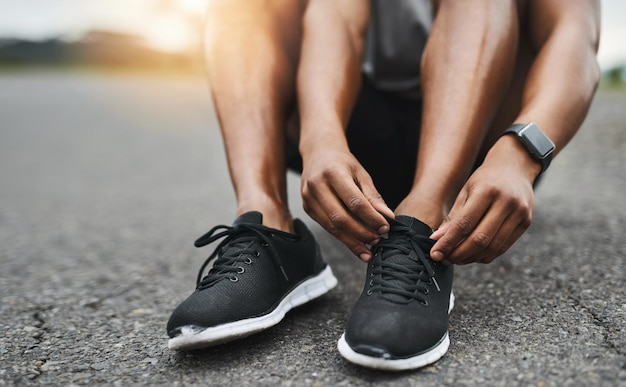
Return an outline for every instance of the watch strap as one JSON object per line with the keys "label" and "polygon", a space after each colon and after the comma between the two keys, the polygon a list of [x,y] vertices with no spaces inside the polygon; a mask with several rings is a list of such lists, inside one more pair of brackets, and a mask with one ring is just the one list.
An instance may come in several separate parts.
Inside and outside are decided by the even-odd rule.
{"label": "watch strap", "polygon": [[542,169],[540,174],[544,172],[549,166],[552,160],[552,151],[543,157],[539,155],[532,151],[526,143],[521,139],[520,132],[528,126],[530,125],[534,125],[536,129],[540,131],[542,135],[546,137],[549,140],[536,124],[517,123],[512,125],[503,132],[502,136],[510,134],[514,134],[520,141],[522,145],[528,152],[532,158],[541,163]]}

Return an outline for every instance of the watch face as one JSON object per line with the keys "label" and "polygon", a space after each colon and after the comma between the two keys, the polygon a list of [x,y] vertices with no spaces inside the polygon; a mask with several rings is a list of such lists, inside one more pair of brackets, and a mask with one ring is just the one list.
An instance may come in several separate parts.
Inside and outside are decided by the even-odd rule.
{"label": "watch face", "polygon": [[519,132],[519,136],[526,145],[529,150],[534,153],[536,157],[543,159],[549,155],[554,151],[555,147],[554,143],[534,124],[529,124]]}

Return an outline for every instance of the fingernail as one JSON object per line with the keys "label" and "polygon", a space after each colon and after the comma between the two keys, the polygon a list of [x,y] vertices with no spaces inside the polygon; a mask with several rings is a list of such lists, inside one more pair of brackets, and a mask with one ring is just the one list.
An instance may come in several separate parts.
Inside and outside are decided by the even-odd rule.
{"label": "fingernail", "polygon": [[378,233],[382,235],[383,234],[387,233],[389,231],[389,227],[387,225],[383,225],[385,226],[381,226],[378,230]]}
{"label": "fingernail", "polygon": [[436,261],[440,261],[444,259],[444,254],[439,251],[435,251],[430,254],[431,258],[432,259]]}
{"label": "fingernail", "polygon": [[372,246],[377,245],[380,241],[379,237],[378,239],[373,240],[371,243]]}
{"label": "fingernail", "polygon": [[363,253],[359,255],[359,257],[362,261],[366,262],[370,260],[371,256],[371,255],[367,253]]}

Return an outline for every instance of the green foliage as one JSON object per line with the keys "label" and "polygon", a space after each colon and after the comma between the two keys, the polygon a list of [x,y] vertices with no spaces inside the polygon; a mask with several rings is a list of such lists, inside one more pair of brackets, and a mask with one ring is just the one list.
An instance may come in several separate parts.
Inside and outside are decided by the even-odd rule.
{"label": "green foliage", "polygon": [[603,88],[618,89],[626,89],[626,65],[619,65],[611,68],[603,72],[601,81],[601,85]]}

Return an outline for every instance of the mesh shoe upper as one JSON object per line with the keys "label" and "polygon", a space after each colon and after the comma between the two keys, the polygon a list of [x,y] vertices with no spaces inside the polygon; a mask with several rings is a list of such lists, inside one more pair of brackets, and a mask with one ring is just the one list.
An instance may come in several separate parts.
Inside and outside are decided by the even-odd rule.
{"label": "mesh shoe upper", "polygon": [[373,259],[369,265],[364,289],[353,310],[346,326],[345,338],[349,346],[356,352],[369,356],[396,359],[408,358],[426,352],[438,344],[446,335],[448,328],[448,314],[449,302],[452,285],[453,269],[430,260],[428,253],[434,242],[427,237],[433,232],[427,225],[414,218],[399,215],[395,220],[391,220],[391,229],[387,239],[383,239],[375,248]]}
{"label": "mesh shoe upper", "polygon": [[[321,258],[316,241],[304,224],[298,220],[294,221],[295,235],[266,227],[262,225],[262,215],[256,211],[241,215],[231,226],[217,226],[196,241],[196,246],[200,247],[224,238],[201,268],[198,277],[196,290],[174,310],[167,325],[167,330],[170,337],[176,336],[184,326],[202,329],[240,320],[260,316],[272,311],[285,295],[302,281],[321,272],[326,266]],[[215,259],[214,264],[207,274],[203,277],[206,266]]]}

